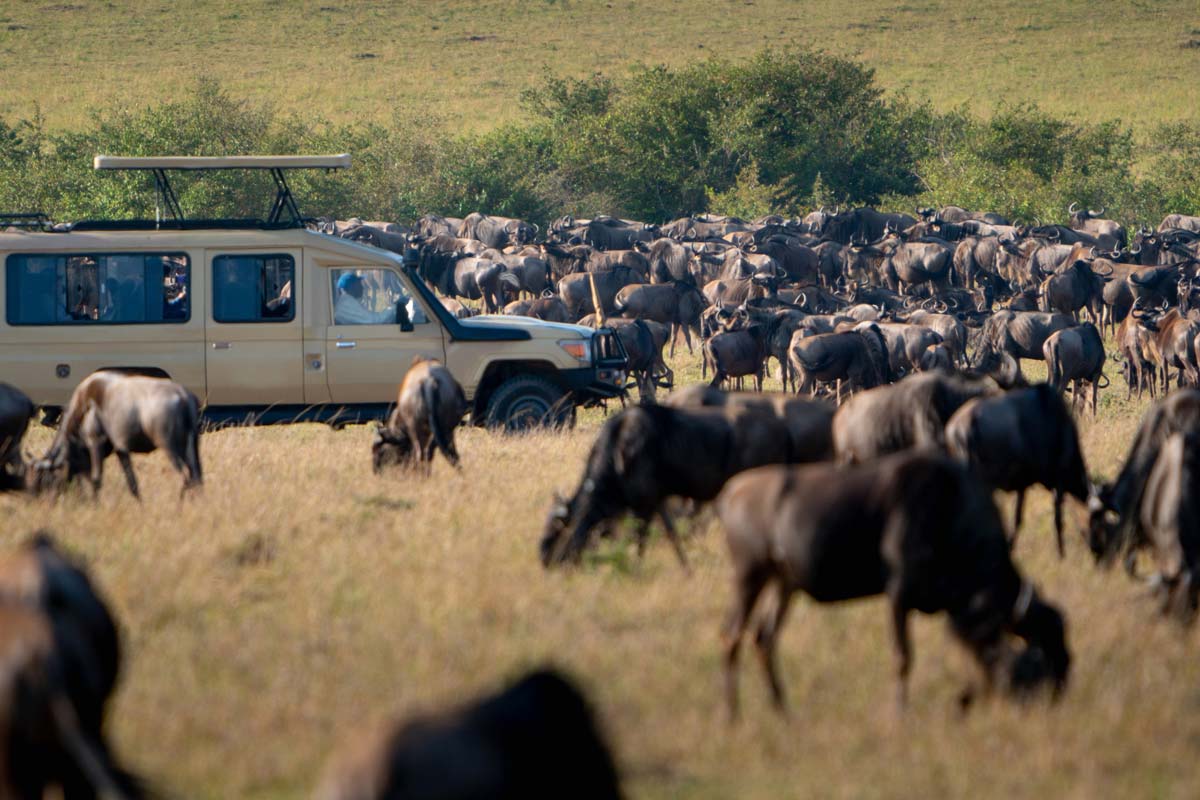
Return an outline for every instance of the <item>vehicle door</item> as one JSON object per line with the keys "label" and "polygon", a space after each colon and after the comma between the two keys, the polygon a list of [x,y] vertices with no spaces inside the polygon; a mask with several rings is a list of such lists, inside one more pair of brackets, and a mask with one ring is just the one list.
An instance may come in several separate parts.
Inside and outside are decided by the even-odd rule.
{"label": "vehicle door", "polygon": [[[336,403],[394,403],[400,382],[416,357],[445,359],[442,328],[399,271],[385,267],[333,267],[325,270],[331,324],[326,327],[326,370],[330,399]],[[397,307],[404,309],[398,318]]]}
{"label": "vehicle door", "polygon": [[210,290],[206,337],[207,404],[218,406],[303,404],[303,344],[301,320],[296,311],[295,298],[299,297],[301,251],[297,249],[274,249],[266,251],[214,250],[205,251]]}

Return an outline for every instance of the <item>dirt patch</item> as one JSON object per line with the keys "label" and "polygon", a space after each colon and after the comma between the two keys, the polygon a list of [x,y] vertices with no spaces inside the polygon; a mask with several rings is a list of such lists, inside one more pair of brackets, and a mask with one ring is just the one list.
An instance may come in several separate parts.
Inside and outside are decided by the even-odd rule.
{"label": "dirt patch", "polygon": [[479,42],[496,39],[497,37],[494,35],[470,35],[466,37],[466,41],[473,42]]}
{"label": "dirt patch", "polygon": [[366,52],[362,53],[357,53],[352,55],[352,58],[360,60],[364,60],[377,58],[379,56],[377,54]]}
{"label": "dirt patch", "polygon": [[45,6],[40,9],[44,12],[56,13],[59,12],[70,12],[83,10],[86,6],[78,4],[55,4],[51,5]]}

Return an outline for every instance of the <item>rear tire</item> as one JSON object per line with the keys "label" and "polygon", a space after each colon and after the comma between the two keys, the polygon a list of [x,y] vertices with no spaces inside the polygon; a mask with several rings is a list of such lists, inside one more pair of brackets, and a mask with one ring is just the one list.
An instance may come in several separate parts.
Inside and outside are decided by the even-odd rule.
{"label": "rear tire", "polygon": [[546,379],[535,375],[525,374],[507,379],[496,389],[488,400],[484,422],[488,428],[502,430],[509,433],[520,433],[540,427],[550,428],[571,427],[575,418],[575,408],[567,394],[561,387]]}

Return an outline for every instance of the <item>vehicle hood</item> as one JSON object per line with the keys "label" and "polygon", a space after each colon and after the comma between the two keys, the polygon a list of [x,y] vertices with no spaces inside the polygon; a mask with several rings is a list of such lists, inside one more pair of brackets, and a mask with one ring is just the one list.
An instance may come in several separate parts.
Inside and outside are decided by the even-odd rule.
{"label": "vehicle hood", "polygon": [[515,328],[528,331],[533,338],[544,338],[574,336],[581,338],[589,338],[594,331],[588,327],[571,324],[550,322],[528,317],[509,315],[482,315],[459,320],[460,325],[471,328]]}

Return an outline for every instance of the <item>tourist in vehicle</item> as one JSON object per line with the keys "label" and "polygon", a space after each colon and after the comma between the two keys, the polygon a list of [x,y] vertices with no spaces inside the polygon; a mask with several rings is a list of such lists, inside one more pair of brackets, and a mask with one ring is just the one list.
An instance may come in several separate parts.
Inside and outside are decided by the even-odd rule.
{"label": "tourist in vehicle", "polygon": [[380,311],[369,311],[362,302],[366,285],[362,278],[353,272],[346,272],[339,277],[336,284],[338,296],[335,302],[334,321],[336,325],[377,324],[397,323],[397,308],[403,308],[402,304]]}

